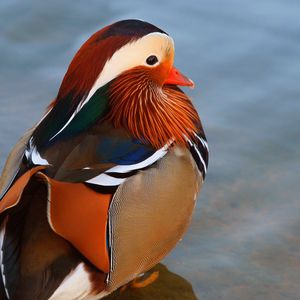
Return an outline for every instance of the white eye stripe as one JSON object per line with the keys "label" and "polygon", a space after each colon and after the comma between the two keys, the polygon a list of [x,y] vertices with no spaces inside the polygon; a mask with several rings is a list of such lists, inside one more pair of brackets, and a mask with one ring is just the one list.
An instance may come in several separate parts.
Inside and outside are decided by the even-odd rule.
{"label": "white eye stripe", "polygon": [[146,65],[146,59],[151,55],[157,56],[159,62],[162,60],[165,54],[164,52],[170,49],[171,47],[174,48],[174,43],[172,38],[165,34],[159,33],[151,33],[134,42],[128,44],[124,46],[114,53],[110,60],[107,61],[102,71],[95,82],[88,95],[84,102],[86,103],[98,89],[125,71],[130,69],[136,66],[142,65]]}

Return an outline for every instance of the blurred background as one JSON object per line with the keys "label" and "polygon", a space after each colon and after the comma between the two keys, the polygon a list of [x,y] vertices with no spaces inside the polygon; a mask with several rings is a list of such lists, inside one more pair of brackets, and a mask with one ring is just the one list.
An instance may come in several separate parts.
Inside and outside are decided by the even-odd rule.
{"label": "blurred background", "polygon": [[196,209],[190,229],[182,242],[163,262],[170,270],[190,282],[198,299],[300,299],[300,188],[300,4],[299,0],[191,0],[187,1],[153,0],[148,2],[135,0],[113,1],[75,1],[1,0],[0,8],[0,168],[2,168],[10,149],[24,132],[40,119],[48,103],[55,97],[66,68],[79,46],[94,32],[106,25],[120,19],[135,18],[147,20],[166,31],[174,38],[176,47],[176,66],[196,82],[196,89],[185,91],[191,95],[203,122],[211,150],[209,172]]}

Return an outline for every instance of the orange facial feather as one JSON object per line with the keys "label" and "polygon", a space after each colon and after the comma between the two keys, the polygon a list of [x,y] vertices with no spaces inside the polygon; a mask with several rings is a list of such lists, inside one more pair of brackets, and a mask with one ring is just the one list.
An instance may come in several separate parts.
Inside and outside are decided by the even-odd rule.
{"label": "orange facial feather", "polygon": [[152,80],[153,76],[149,73],[153,70],[143,67],[137,67],[124,73],[114,80],[110,88],[110,111],[108,114],[107,119],[113,122],[114,126],[127,128],[136,138],[149,143],[157,149],[160,148],[173,139],[178,143],[182,144],[186,144],[185,136],[193,140],[194,136],[193,132],[196,132],[200,122],[199,117],[189,98],[180,90],[174,86],[159,86],[156,81]]}

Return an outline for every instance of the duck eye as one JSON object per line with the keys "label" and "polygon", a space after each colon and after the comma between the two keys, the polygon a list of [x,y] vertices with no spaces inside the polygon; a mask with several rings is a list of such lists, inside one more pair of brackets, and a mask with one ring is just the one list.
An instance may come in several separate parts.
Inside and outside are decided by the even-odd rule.
{"label": "duck eye", "polygon": [[158,62],[158,58],[154,55],[149,56],[146,60],[146,63],[149,65],[153,65]]}

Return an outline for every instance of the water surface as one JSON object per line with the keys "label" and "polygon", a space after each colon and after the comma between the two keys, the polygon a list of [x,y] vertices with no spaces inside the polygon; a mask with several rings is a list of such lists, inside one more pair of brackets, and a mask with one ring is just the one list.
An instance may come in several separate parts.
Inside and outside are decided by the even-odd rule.
{"label": "water surface", "polygon": [[96,30],[111,22],[126,18],[141,18],[153,23],[167,31],[176,41],[176,66],[195,81],[197,88],[188,92],[193,98],[205,127],[211,151],[209,171],[190,229],[183,241],[164,261],[168,268],[189,281],[199,299],[300,299],[300,209],[299,198],[300,166],[300,83],[300,2],[295,0],[230,0],[226,1],[208,0],[173,1],[165,0],[147,2],[137,1],[74,1],[2,0],[0,4],[0,165],[2,169],[9,151],[23,132],[39,119],[48,103],[55,97],[61,80],[70,60],[83,41]]}

